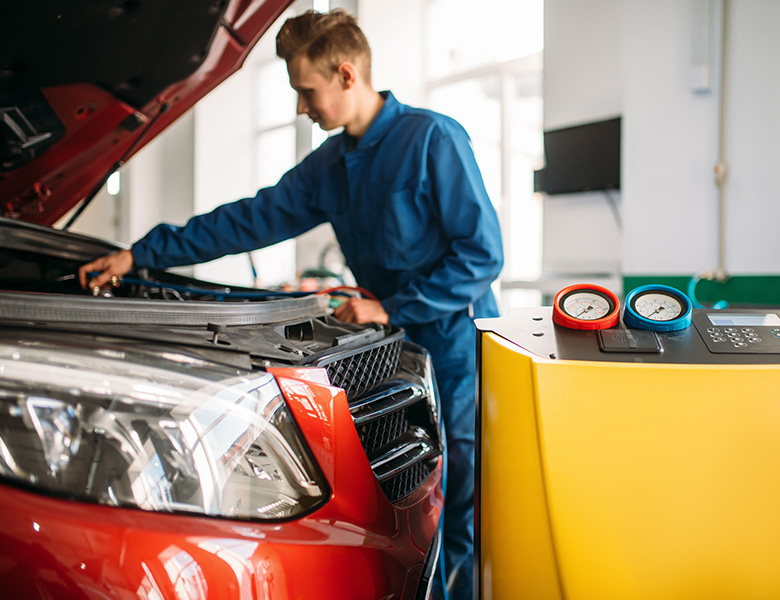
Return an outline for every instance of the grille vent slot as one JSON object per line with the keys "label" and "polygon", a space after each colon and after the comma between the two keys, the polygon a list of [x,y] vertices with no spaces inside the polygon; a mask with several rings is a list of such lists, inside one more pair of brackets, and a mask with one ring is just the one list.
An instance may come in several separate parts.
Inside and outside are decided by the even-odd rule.
{"label": "grille vent slot", "polygon": [[382,489],[390,502],[397,503],[411,494],[423,484],[436,466],[436,459],[441,453],[440,441],[426,390],[419,384],[399,380],[390,382],[378,388],[374,393],[359,398],[350,406],[359,437]]}
{"label": "grille vent slot", "polygon": [[388,379],[394,376],[398,369],[403,343],[403,333],[388,338],[377,344],[361,348],[356,351],[344,351],[327,356],[314,363],[315,366],[323,367],[327,370],[331,383],[335,386],[343,388],[350,400],[374,388]]}

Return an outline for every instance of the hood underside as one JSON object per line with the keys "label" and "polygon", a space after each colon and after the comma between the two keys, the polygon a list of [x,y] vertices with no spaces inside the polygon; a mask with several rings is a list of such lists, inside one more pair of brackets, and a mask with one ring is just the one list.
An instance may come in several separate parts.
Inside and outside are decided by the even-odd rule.
{"label": "hood underside", "polygon": [[57,0],[11,3],[3,8],[0,45],[0,215],[50,226],[106,181],[109,175],[211,90],[240,67],[252,47],[292,0],[92,0],[70,3]]}

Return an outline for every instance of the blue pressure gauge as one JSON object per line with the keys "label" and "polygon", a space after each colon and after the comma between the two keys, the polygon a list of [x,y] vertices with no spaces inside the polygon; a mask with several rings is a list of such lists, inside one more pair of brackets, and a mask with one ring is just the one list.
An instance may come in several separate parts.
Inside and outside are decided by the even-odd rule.
{"label": "blue pressure gauge", "polygon": [[623,318],[624,324],[634,328],[666,332],[684,329],[691,325],[692,311],[692,302],[683,292],[668,286],[657,284],[651,284],[638,287],[629,292],[625,300],[625,308]]}

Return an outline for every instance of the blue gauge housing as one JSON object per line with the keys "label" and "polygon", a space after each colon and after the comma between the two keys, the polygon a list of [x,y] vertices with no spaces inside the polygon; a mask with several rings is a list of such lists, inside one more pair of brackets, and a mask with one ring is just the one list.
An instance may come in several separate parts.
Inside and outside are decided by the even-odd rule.
{"label": "blue gauge housing", "polygon": [[[660,284],[651,284],[640,286],[630,291],[626,297],[623,319],[625,325],[635,328],[648,330],[665,332],[685,329],[691,325],[692,315],[692,302],[686,294],[672,287]],[[649,294],[657,294],[669,297],[680,304],[681,310],[679,315],[669,320],[654,320],[641,315],[637,310],[636,303],[641,297]]]}

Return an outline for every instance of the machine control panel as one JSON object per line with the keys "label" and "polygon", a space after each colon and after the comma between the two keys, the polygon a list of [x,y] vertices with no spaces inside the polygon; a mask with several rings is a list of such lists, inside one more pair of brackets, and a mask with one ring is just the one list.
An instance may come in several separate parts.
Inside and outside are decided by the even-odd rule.
{"label": "machine control panel", "polygon": [[554,321],[551,307],[512,308],[506,316],[493,319],[477,319],[477,327],[483,331],[492,331],[542,358],[572,360],[690,364],[777,364],[780,360],[780,310],[730,309],[693,309],[691,326],[675,331],[653,331],[634,328],[624,322],[596,331],[572,329]]}
{"label": "machine control panel", "polygon": [[780,354],[780,317],[777,313],[759,310],[726,310],[722,311],[700,310],[694,314],[693,323],[711,353]]}
{"label": "machine control panel", "polygon": [[608,361],[695,364],[774,364],[780,361],[780,309],[734,308],[693,308],[694,303],[684,292],[665,285],[651,284],[635,288],[626,295],[624,306],[612,291],[592,284],[575,284],[562,289],[556,296],[552,307],[513,309],[507,317],[477,320],[477,328],[491,330],[543,358]]}

